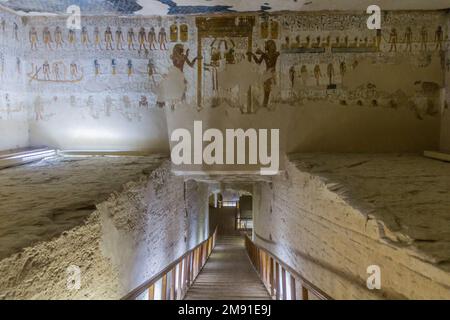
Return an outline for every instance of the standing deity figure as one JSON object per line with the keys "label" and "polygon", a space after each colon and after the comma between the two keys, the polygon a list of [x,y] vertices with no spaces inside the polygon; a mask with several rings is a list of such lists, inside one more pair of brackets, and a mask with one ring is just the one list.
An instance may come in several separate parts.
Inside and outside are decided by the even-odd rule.
{"label": "standing deity figure", "polygon": [[349,37],[346,35],[344,38],[344,47],[348,48],[349,46]]}
{"label": "standing deity figure", "polygon": [[211,48],[211,53],[210,62],[208,66],[209,68],[210,66],[211,70],[212,81],[213,91],[218,91],[219,84],[218,81],[218,70],[220,66],[221,57],[221,53],[219,49],[215,45],[217,39],[214,39],[210,46]]}
{"label": "standing deity figure", "polygon": [[325,41],[322,46],[323,47],[327,48],[330,47],[331,47],[331,36],[328,35],[325,40]]}
{"label": "standing deity figure", "polygon": [[74,48],[76,45],[76,37],[75,30],[73,29],[69,29],[68,37],[68,41]]}
{"label": "standing deity figure", "polygon": [[319,86],[320,84],[320,78],[322,77],[321,68],[320,70],[320,65],[318,64],[316,64],[314,68],[314,76],[316,80],[316,85]]}
{"label": "standing deity figure", "polygon": [[313,46],[314,47],[320,47],[321,42],[321,38],[319,35],[317,38],[316,36],[316,41]]}
{"label": "standing deity figure", "polygon": [[295,65],[292,65],[289,69],[289,75],[291,87],[292,90],[294,88],[296,75]]}
{"label": "standing deity figure", "polygon": [[70,65],[70,71],[72,79],[76,79],[78,75],[78,67],[76,63],[74,62],[73,61]]}
{"label": "standing deity figure", "polygon": [[405,42],[406,46],[405,47],[405,51],[407,51],[411,52],[412,50],[412,31],[411,27],[407,27],[405,33]]}
{"label": "standing deity figure", "polygon": [[290,47],[290,40],[289,36],[287,36],[285,37],[285,41],[282,45],[282,49],[289,49]]}
{"label": "standing deity figure", "polygon": [[117,73],[117,66],[116,61],[117,60],[113,59],[111,61],[112,75],[116,75]]}
{"label": "standing deity figure", "polygon": [[48,62],[49,61],[45,61],[42,67],[43,72],[44,76],[45,81],[46,80],[50,80],[50,66]]}
{"label": "standing deity figure", "polygon": [[62,32],[60,27],[58,25],[55,30],[54,36],[56,49],[61,48],[62,48],[64,42]]}
{"label": "standing deity figure", "polygon": [[105,35],[104,33],[105,38],[106,50],[114,50],[112,44],[114,40],[113,41],[113,37],[112,32],[110,27],[108,26],[105,31]]}
{"label": "standing deity figure", "polygon": [[364,45],[365,47],[369,47],[369,41],[368,37],[365,37],[364,40]]}
{"label": "standing deity figure", "polygon": [[29,33],[29,37],[31,48],[31,50],[37,50],[37,46],[38,38],[37,32],[35,28],[36,27],[32,27]]}
{"label": "standing deity figure", "polygon": [[160,50],[167,50],[166,44],[167,42],[167,34],[164,27],[161,27],[159,32],[158,35],[158,41],[160,46]]}
{"label": "standing deity figure", "polygon": [[2,18],[1,25],[2,32],[5,33],[6,29],[6,23],[5,19]]}
{"label": "standing deity figure", "polygon": [[95,60],[94,61],[95,74],[97,77],[100,73],[100,65],[97,59]]}
{"label": "standing deity figure", "polygon": [[300,67],[300,72],[303,85],[306,86],[307,84],[308,76],[308,72],[307,67],[306,65],[302,65],[301,69]]}
{"label": "standing deity figure", "polygon": [[95,49],[99,49],[102,50],[101,42],[101,38],[100,31],[98,27],[95,27],[94,32],[94,39]]}
{"label": "standing deity figure", "polygon": [[423,26],[420,33],[421,37],[421,50],[423,51],[427,51],[428,33],[428,32],[425,26]]}
{"label": "standing deity figure", "polygon": [[[174,66],[169,68],[169,72],[164,78],[159,87],[160,92],[157,99],[157,105],[161,107],[165,106],[165,101],[169,100],[171,101],[186,100],[187,85],[187,81],[184,74],[184,68],[185,64],[192,68],[198,59],[198,56],[192,60],[189,59],[189,50],[188,48],[184,54],[184,48],[183,44],[177,43],[173,48],[172,54],[169,56]],[[174,84],[183,88],[182,92],[179,90],[172,90]],[[174,103],[171,106],[172,111],[174,108]]]}
{"label": "standing deity figure", "polygon": [[311,43],[311,41],[310,36],[308,36],[304,39],[306,39],[306,41],[303,45],[304,48],[309,48]]}
{"label": "standing deity figure", "polygon": [[123,33],[120,26],[119,26],[116,31],[115,33],[116,45],[116,49],[119,50],[124,50],[122,42],[124,41]]}
{"label": "standing deity figure", "polygon": [[151,27],[149,32],[148,34],[148,38],[147,38],[149,45],[149,49],[152,50],[156,50],[156,33],[154,27]]}
{"label": "standing deity figure", "polygon": [[51,42],[52,44],[52,40],[50,31],[48,27],[45,27],[43,31],[43,41],[47,49],[52,49]]}
{"label": "standing deity figure", "polygon": [[435,44],[436,42],[435,50],[442,50],[442,44],[444,39],[444,35],[443,31],[442,26],[438,26],[437,30],[435,32]]}
{"label": "standing deity figure", "polygon": [[396,29],[394,28],[392,28],[390,33],[389,42],[391,44],[389,52],[393,52],[392,51],[396,52],[397,50],[397,42],[398,38]]}
{"label": "standing deity figure", "polygon": [[87,28],[83,26],[81,36],[81,41],[84,47],[87,48],[89,46],[90,42]]}
{"label": "standing deity figure", "polygon": [[264,94],[263,107],[268,108],[269,104],[270,96],[272,91],[272,87],[276,84],[276,66],[280,53],[277,49],[276,44],[274,40],[265,40],[265,52],[257,48],[256,54],[251,52],[249,54],[259,66],[264,60],[266,67],[266,79],[263,85],[264,90]]}
{"label": "standing deity figure", "polygon": [[196,57],[191,61],[189,58],[189,49],[186,50],[186,53],[184,53],[184,46],[181,44],[176,44],[173,49],[173,51],[171,57],[170,57],[173,63],[174,67],[176,67],[179,71],[184,72],[184,66],[186,62],[191,68],[195,65],[195,62],[200,58]]}
{"label": "standing deity figure", "polygon": [[301,47],[301,39],[299,35],[298,34],[295,38],[295,42],[293,43],[291,47],[293,48],[297,48]]}
{"label": "standing deity figure", "polygon": [[[176,44],[173,49],[173,51],[171,57],[170,57],[173,63],[174,67],[178,69],[181,73],[183,76],[184,82],[186,86],[188,81],[184,78],[184,68],[185,62],[189,67],[193,68],[193,67],[198,59],[198,57],[196,57],[192,60],[189,59],[189,49],[186,50],[186,53],[184,53],[184,46],[181,44]],[[184,101],[186,98],[187,85],[185,89],[183,93],[182,100]]]}
{"label": "standing deity figure", "polygon": [[130,28],[128,31],[127,36],[128,50],[135,50],[134,43],[136,39],[135,38],[135,34],[133,28]]}
{"label": "standing deity figure", "polygon": [[228,49],[227,46],[228,48],[226,41],[225,44],[226,51],[224,54],[225,60],[227,64],[235,64],[236,62],[235,44],[233,40],[231,38],[230,40],[231,45]]}
{"label": "standing deity figure", "polygon": [[340,64],[339,68],[341,79],[342,85],[344,81],[344,77],[347,71],[347,67],[345,61],[342,61]]}
{"label": "standing deity figure", "polygon": [[19,25],[18,27],[17,23],[14,22],[13,26],[14,38],[17,42],[19,39],[18,35]]}
{"label": "standing deity figure", "polygon": [[138,34],[139,50],[140,52],[143,48],[145,50],[146,48],[145,43],[147,40],[147,38],[145,28],[141,27],[141,28]]}
{"label": "standing deity figure", "polygon": [[148,64],[147,65],[147,73],[148,77],[153,79],[153,76],[156,72],[154,64],[152,60],[149,60]]}
{"label": "standing deity figure", "polygon": [[381,29],[377,29],[376,32],[375,41],[375,45],[376,49],[378,52],[381,51],[381,43],[383,38],[382,35]]}

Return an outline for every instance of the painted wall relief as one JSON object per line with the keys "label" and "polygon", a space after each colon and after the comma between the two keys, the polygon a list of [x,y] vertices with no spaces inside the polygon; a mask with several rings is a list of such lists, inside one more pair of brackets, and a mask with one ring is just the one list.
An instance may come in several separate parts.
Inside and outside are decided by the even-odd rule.
{"label": "painted wall relief", "polygon": [[[356,88],[347,85],[350,79],[357,77],[359,72],[364,71],[361,65],[368,64],[389,70],[392,66],[407,62],[411,68],[422,69],[428,68],[434,61],[439,60],[448,43],[448,33],[444,36],[442,15],[432,15],[425,18],[415,14],[390,14],[385,18],[383,31],[370,31],[365,28],[363,17],[344,17],[340,28],[336,25],[339,21],[332,16],[317,16],[309,15],[301,17],[293,15],[280,17],[282,27],[281,62],[280,67],[282,76],[280,80],[283,90],[273,100],[282,103],[298,104],[306,100],[326,100],[330,102],[339,101],[339,105],[356,104],[362,106],[395,108],[401,105],[410,107],[421,119],[424,114],[435,115],[439,107],[439,88],[443,85],[440,81],[429,83],[421,78],[411,79],[409,86],[416,86],[415,94],[408,99],[400,87],[393,86],[391,91],[379,89],[376,84],[383,81],[369,75],[365,84]],[[347,30],[341,27],[349,19],[352,26],[361,27]],[[432,93],[415,84],[423,82],[427,88],[433,87]],[[317,31],[314,25],[321,26],[321,32]],[[427,106],[423,108],[423,100],[427,101]],[[418,25],[419,20],[426,25]]]}
{"label": "painted wall relief", "polygon": [[[30,91],[51,93],[53,85],[63,94],[74,89],[78,92],[90,91],[103,96],[109,94],[119,104],[124,103],[123,97],[127,95],[136,107],[168,106],[173,110],[178,103],[193,105],[199,110],[222,105],[238,109],[243,113],[254,113],[261,109],[274,110],[280,105],[300,106],[310,101],[326,101],[341,107],[347,105],[394,108],[407,106],[421,118],[425,115],[434,115],[439,105],[438,96],[442,83],[433,83],[419,77],[410,80],[416,91],[405,93],[400,88],[384,89],[368,77],[365,82],[356,85],[354,80],[369,64],[386,70],[405,61],[418,70],[428,68],[448,47],[448,28],[441,13],[388,13],[384,19],[382,32],[366,29],[366,15],[322,14],[247,15],[198,17],[171,17],[156,19],[137,19],[116,20],[105,17],[96,20],[87,18],[81,30],[67,30],[61,20],[46,20],[32,19],[23,35],[30,60],[25,62]],[[47,61],[42,59],[43,55],[48,55]]]}
{"label": "painted wall relief", "polygon": [[42,27],[42,36],[39,35],[39,27],[35,26],[30,26],[28,35],[29,47],[31,51],[46,50],[55,50],[67,48],[72,49],[100,50],[119,51],[127,50],[131,51],[138,50],[139,54],[145,54],[149,50],[168,50],[169,37],[171,42],[187,42],[189,38],[189,26],[184,23],[180,25],[173,23],[170,27],[170,36],[167,35],[166,27],[162,26],[158,28],[152,26],[148,28],[143,27],[139,27],[137,32],[131,25],[126,31],[120,26],[113,27],[108,25],[103,30],[98,26],[91,27],[83,26],[81,31],[66,28],[58,25],[53,28],[48,26]]}
{"label": "painted wall relief", "polygon": [[[205,105],[210,104],[214,107],[224,102],[233,107],[238,107],[242,110],[252,110],[252,96],[250,83],[247,81],[252,81],[252,75],[247,73],[244,78],[240,72],[246,69],[251,62],[251,55],[248,53],[252,50],[253,42],[253,31],[255,23],[255,17],[251,16],[237,17],[196,18],[196,25],[198,34],[197,51],[202,53],[197,70],[197,105],[198,109],[202,109]],[[243,80],[240,83],[237,79]]]}

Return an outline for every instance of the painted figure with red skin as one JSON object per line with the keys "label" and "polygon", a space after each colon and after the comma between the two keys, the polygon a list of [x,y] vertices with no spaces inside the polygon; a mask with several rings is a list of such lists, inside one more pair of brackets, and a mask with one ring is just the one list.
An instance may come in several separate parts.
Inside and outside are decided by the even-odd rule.
{"label": "painted figure with red skin", "polygon": [[275,41],[271,40],[267,40],[265,43],[265,50],[264,52],[259,49],[255,53],[251,52],[248,53],[254,60],[258,65],[264,61],[266,65],[266,71],[268,74],[267,78],[264,82],[264,97],[263,106],[267,108],[269,104],[270,95],[273,87],[276,83],[276,67],[277,63],[280,53],[277,49]]}

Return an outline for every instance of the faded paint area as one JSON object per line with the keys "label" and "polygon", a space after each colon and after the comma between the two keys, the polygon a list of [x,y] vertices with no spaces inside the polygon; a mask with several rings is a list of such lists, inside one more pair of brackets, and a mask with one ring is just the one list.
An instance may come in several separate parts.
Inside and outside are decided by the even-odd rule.
{"label": "faded paint area", "polygon": [[432,10],[449,8],[448,2],[444,0],[430,0],[425,2],[420,0],[399,0],[395,1],[385,0],[364,0],[360,1],[350,0],[342,0],[338,2],[331,0],[315,0],[311,1],[301,0],[254,0],[250,1],[230,0],[131,0],[127,1],[113,0],[108,1],[104,0],[45,1],[5,0],[2,4],[20,12],[28,14],[43,13],[65,13],[67,7],[74,4],[79,5],[86,14],[130,14],[153,15],[182,14],[198,14],[232,12],[250,12],[265,11],[269,12],[284,11],[320,11],[324,10],[331,11],[340,10],[363,11],[370,5],[378,5],[384,10]]}
{"label": "faded paint area", "polygon": [[[166,162],[156,169],[153,157],[137,159],[123,158],[113,160],[107,158],[84,160],[57,169],[55,175],[62,172],[69,173],[76,163],[84,168],[85,172],[72,177],[83,190],[79,190],[61,180],[52,180],[46,191],[38,174],[20,181],[27,184],[38,183],[41,187],[27,193],[30,197],[36,195],[35,201],[39,207],[36,212],[35,207],[23,208],[33,204],[26,200],[22,205],[22,213],[29,211],[27,215],[16,215],[8,220],[20,220],[20,237],[11,239],[26,246],[19,251],[0,259],[0,299],[119,299],[156,274],[166,266],[205,239],[209,233],[207,213],[208,187],[203,184],[173,176],[170,172],[170,164]],[[81,288],[77,290],[67,290],[68,266],[79,266],[81,273]],[[98,185],[110,181],[116,186],[121,179],[126,182],[123,187],[110,194],[99,194]],[[44,201],[46,196],[56,197],[60,204],[67,203],[68,207],[58,208],[51,205],[55,202]],[[42,213],[46,211],[65,218],[56,223]],[[72,213],[84,202],[90,204],[82,212]],[[90,181],[103,171],[111,171],[102,175],[101,181]],[[49,231],[53,232],[59,229],[59,233],[48,240]],[[37,236],[43,241],[35,238],[31,247],[28,240]],[[72,193],[67,193],[66,187],[72,187]],[[30,166],[17,169],[30,171]],[[140,174],[142,168],[151,170]],[[48,188],[57,187],[52,192],[48,192]],[[100,198],[91,200],[96,193]],[[101,192],[112,189],[102,188]],[[111,164],[118,164],[114,169]],[[78,199],[79,204],[72,203]]]}
{"label": "faded paint area", "polygon": [[0,142],[0,150],[12,149],[26,147],[29,145],[28,101],[27,94],[24,94],[25,81],[24,68],[24,57],[23,44],[20,40],[20,35],[18,31],[16,33],[15,26],[21,25],[21,19],[17,16],[0,8],[0,43],[1,47],[0,52]]}
{"label": "faded paint area", "polygon": [[[441,115],[442,119],[441,122],[440,149],[445,152],[450,153],[450,51],[447,50],[445,61],[445,92],[444,94]],[[450,26],[450,14],[447,19],[447,25]]]}
{"label": "faded paint area", "polygon": [[[20,110],[24,125],[18,128],[25,134],[17,144],[47,145],[63,149],[140,150],[164,152],[169,149],[168,137],[174,129],[191,125],[195,119],[203,119],[206,127],[230,128],[247,127],[281,129],[283,150],[290,151],[414,151],[437,148],[439,135],[435,126],[440,120],[439,110],[443,109],[442,89],[443,69],[438,48],[445,48],[446,42],[436,42],[434,35],[448,18],[444,12],[430,11],[425,13],[413,12],[391,12],[387,15],[379,44],[376,33],[365,28],[366,15],[362,14],[334,13],[326,16],[315,13],[288,13],[276,15],[240,15],[201,17],[190,15],[171,17],[130,17],[120,20],[105,16],[83,18],[83,29],[70,34],[65,30],[65,17],[27,17],[25,25],[18,17],[8,16],[2,41],[11,46],[18,46],[7,59],[8,77],[18,77],[23,94],[15,96],[10,88],[10,121],[5,128],[13,124],[12,110]],[[393,50],[391,28],[403,33],[405,26],[411,26],[414,37],[409,50],[401,40]],[[14,18],[18,21],[17,40],[9,37]],[[22,56],[20,73],[12,62],[15,52]],[[420,37],[424,24],[429,40],[425,46]],[[53,42],[44,42],[44,33],[50,34]],[[8,118],[8,102],[6,106],[0,116]],[[12,108],[12,96],[16,100],[17,108]],[[447,37],[448,25],[441,30]],[[223,117],[227,122],[216,124]]]}

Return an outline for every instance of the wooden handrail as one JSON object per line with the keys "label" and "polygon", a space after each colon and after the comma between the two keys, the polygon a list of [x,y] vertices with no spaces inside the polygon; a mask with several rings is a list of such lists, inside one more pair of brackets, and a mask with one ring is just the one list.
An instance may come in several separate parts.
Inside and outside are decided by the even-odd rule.
{"label": "wooden handrail", "polygon": [[[176,300],[182,300],[187,291],[194,281],[206,263],[216,244],[217,226],[213,233],[205,240],[192,249],[188,251],[171,263],[158,273],[125,296],[121,300],[135,300],[148,291],[147,300],[158,300],[154,297],[159,293],[159,300]],[[156,285],[161,281],[159,288]]]}
{"label": "wooden handrail", "polygon": [[[267,250],[256,244],[246,234],[245,241],[245,246],[249,257],[260,277],[273,299],[280,300],[309,300],[311,295],[320,300],[332,300],[332,298],[320,289],[307,280],[298,272],[285,263],[278,257]],[[297,288],[297,283],[301,285]]]}

